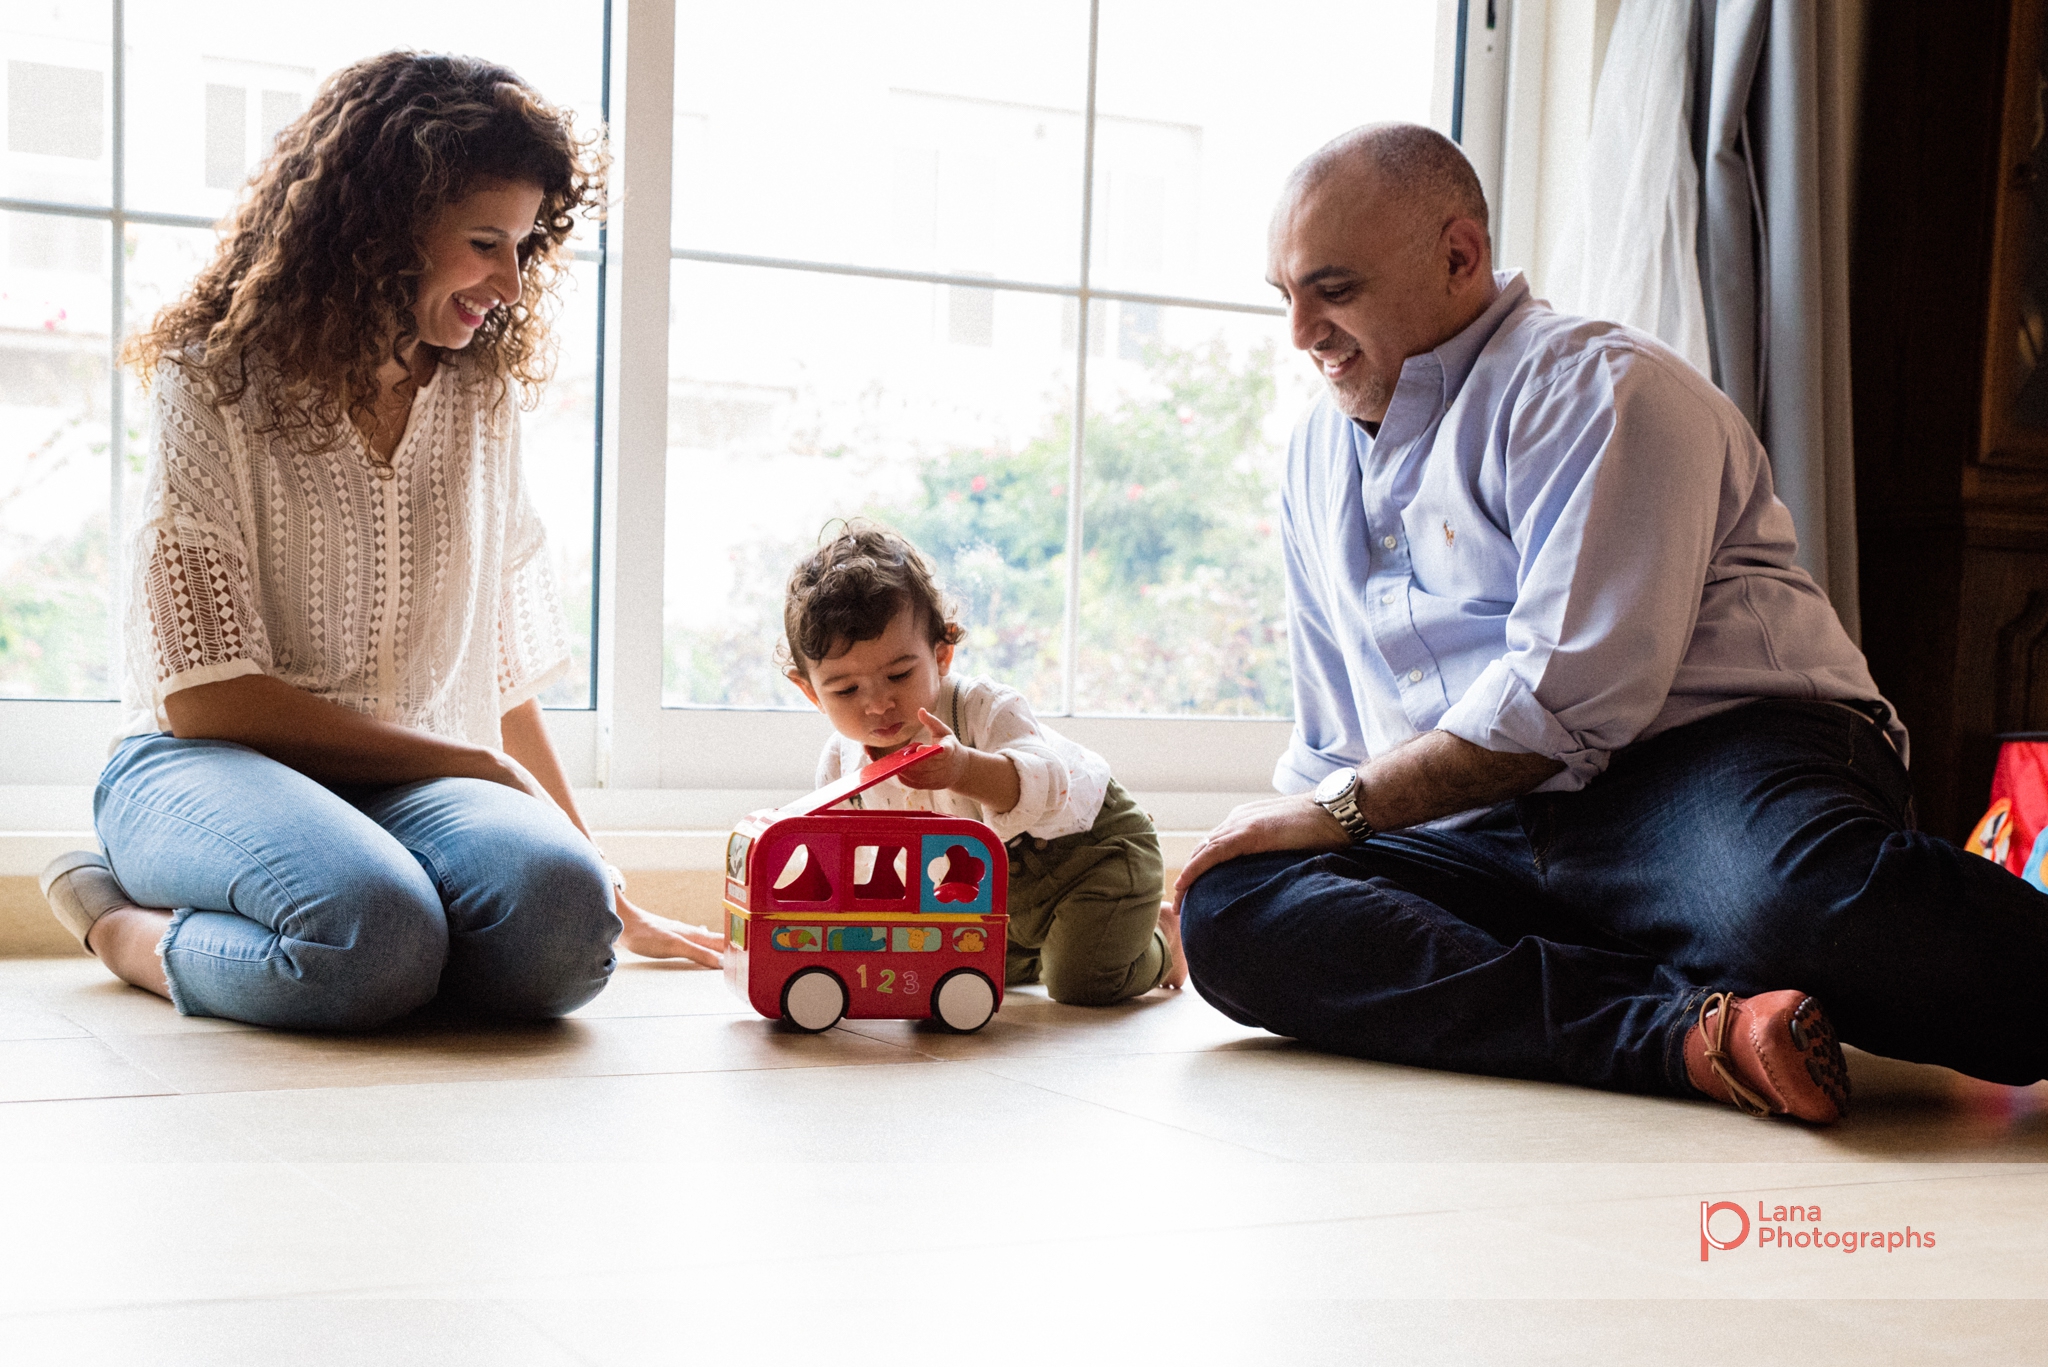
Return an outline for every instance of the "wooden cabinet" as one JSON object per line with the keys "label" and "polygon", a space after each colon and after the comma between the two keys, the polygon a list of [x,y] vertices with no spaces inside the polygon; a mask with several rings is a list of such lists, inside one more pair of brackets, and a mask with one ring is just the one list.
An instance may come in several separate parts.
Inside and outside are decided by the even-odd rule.
{"label": "wooden cabinet", "polygon": [[1940,5],[1880,0],[1870,7],[1862,103],[1851,313],[1864,646],[1878,681],[1913,732],[1913,771],[1922,827],[1960,841],[1984,806],[1999,733],[2048,729],[2048,139],[2044,139],[2044,0],[1956,0]]}

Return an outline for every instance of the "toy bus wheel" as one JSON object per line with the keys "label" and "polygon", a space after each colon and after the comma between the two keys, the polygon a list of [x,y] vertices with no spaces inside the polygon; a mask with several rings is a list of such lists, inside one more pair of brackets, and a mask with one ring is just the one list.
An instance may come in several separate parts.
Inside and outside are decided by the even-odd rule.
{"label": "toy bus wheel", "polygon": [[834,1025],[844,1016],[848,1003],[847,990],[836,975],[824,968],[807,968],[792,976],[784,986],[781,997],[781,1018],[801,1030],[814,1033],[823,1031]]}
{"label": "toy bus wheel", "polygon": [[948,974],[936,985],[932,995],[932,1015],[945,1027],[958,1033],[970,1033],[981,1028],[995,1013],[997,1002],[996,992],[990,980],[978,970],[963,967]]}

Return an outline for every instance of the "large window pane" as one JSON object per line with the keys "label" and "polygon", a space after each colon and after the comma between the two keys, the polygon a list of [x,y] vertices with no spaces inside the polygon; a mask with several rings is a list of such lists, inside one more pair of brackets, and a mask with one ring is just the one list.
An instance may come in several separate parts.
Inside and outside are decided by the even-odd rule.
{"label": "large window pane", "polygon": [[[1291,167],[1325,141],[1358,124],[1387,119],[1429,121],[1437,6],[1409,0],[1357,0],[1344,6],[1280,0],[1250,6],[1225,0],[1102,0],[1100,16],[1092,283],[1100,288],[1266,303],[1274,294],[1264,282],[1266,227],[1276,193]],[[1305,75],[1304,57],[1343,54],[1332,75]]]}
{"label": "large window pane", "polygon": [[1125,304],[1108,306],[1109,345],[1090,362],[1076,711],[1287,716],[1291,710],[1278,507],[1279,479],[1289,427],[1314,396],[1315,377],[1285,341],[1280,319],[1195,309]]}
{"label": "large window pane", "polygon": [[[127,7],[128,207],[213,217],[227,212],[285,124],[300,114],[320,81],[340,66],[395,47],[464,52],[509,65],[551,100],[571,108],[584,135],[600,129],[604,7],[600,0],[505,0],[491,9],[492,23],[479,27],[474,9],[383,0],[328,10],[236,0],[130,0]],[[562,306],[556,316],[557,374],[539,409],[525,415],[526,461],[539,510],[548,528],[576,663],[542,698],[549,706],[590,706],[591,592],[595,474],[596,268],[580,262],[563,282]],[[159,251],[146,281],[131,280],[130,329],[141,324],[212,256],[211,233],[200,250]],[[595,229],[585,223],[573,245],[594,250]],[[149,243],[148,230],[131,231],[130,242]]]}
{"label": "large window pane", "polygon": [[[126,228],[124,248],[124,331],[131,334],[148,327],[160,310],[181,296],[194,276],[214,257],[218,239],[214,229],[130,224]],[[149,453],[149,398],[130,371],[121,375],[123,390],[122,427],[122,515],[117,524],[123,531],[114,569],[125,577],[127,565],[121,560],[140,511],[143,477]]]}
{"label": "large window pane", "polygon": [[536,505],[546,528],[570,635],[574,663],[569,673],[550,686],[541,699],[547,707],[592,707],[591,670],[595,476],[593,436],[597,399],[596,389],[598,268],[595,262],[579,262],[561,280],[561,308],[553,322],[558,346],[556,371],[538,409],[524,414],[523,443],[525,469]]}
{"label": "large window pane", "polygon": [[107,206],[111,201],[111,5],[105,0],[43,0],[0,6],[0,84],[4,84],[4,103],[0,103],[5,135],[0,140],[0,196]]}
{"label": "large window pane", "polygon": [[111,470],[108,445],[110,285],[110,230],[105,222],[43,214],[0,213],[0,235],[4,235],[5,287],[0,289],[0,696],[86,698],[111,696],[109,525]]}
{"label": "large window pane", "polygon": [[1077,278],[1088,23],[1087,0],[1048,0],[1027,6],[948,3],[944,0],[803,0],[771,6],[682,0],[677,17],[675,212],[671,238],[679,247],[1058,282]]}
{"label": "large window pane", "polygon": [[1051,708],[1058,698],[1072,372],[1071,318],[1058,297],[681,262],[674,269],[667,509],[666,703],[804,706],[773,666],[786,575],[830,519],[863,515],[886,519],[938,560],[945,585],[961,602],[969,632],[958,667],[1004,679]]}
{"label": "large window pane", "polygon": [[500,0],[486,8],[401,0],[364,0],[344,6],[282,5],[266,0],[129,0],[126,6],[127,68],[127,205],[132,208],[215,217],[227,211],[250,172],[269,152],[276,132],[302,111],[321,80],[341,66],[395,47],[470,54],[509,66],[552,101],[573,107],[583,131],[595,130],[599,122],[604,7],[600,0]]}

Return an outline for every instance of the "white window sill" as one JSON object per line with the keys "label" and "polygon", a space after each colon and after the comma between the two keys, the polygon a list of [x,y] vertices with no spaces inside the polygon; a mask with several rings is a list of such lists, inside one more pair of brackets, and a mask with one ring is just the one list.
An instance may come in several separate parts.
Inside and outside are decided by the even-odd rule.
{"label": "white window sill", "polygon": [[[734,823],[749,812],[790,800],[795,789],[699,789],[611,790],[578,790],[577,801],[611,860],[627,871],[714,870],[722,868],[726,835]],[[36,876],[52,857],[69,850],[98,847],[92,828],[90,786],[0,785],[0,877]],[[1159,825],[1167,867],[1181,866],[1200,837],[1238,803],[1267,795],[1261,792],[1138,792],[1133,795]]]}

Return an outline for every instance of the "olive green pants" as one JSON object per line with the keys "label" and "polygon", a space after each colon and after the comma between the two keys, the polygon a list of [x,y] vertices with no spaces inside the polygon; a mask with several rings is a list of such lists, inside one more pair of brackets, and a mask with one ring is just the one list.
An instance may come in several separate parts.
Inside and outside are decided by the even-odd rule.
{"label": "olive green pants", "polygon": [[1113,779],[1091,830],[1047,841],[1021,835],[1007,845],[1009,859],[1007,983],[1044,982],[1053,1000],[1075,1005],[1106,1005],[1146,992],[1161,982],[1169,963],[1166,940],[1157,923],[1163,888],[1163,865],[1157,834],[1149,818]]}

